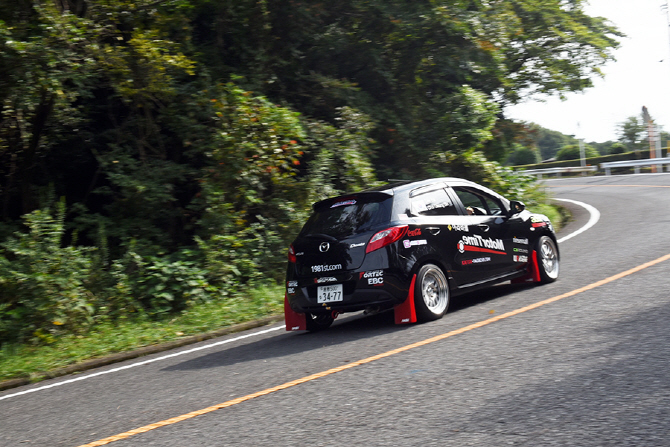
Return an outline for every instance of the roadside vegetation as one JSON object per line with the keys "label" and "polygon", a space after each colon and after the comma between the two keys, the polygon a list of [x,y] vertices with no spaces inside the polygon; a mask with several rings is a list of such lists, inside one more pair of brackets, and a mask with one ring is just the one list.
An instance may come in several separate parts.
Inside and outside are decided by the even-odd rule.
{"label": "roadside vegetation", "polygon": [[609,60],[621,34],[604,19],[584,14],[583,1],[531,0],[413,2],[353,0],[341,2],[229,0],[25,0],[0,7],[0,371],[0,377],[36,371],[119,350],[280,311],[286,248],[306,217],[312,202],[333,195],[374,186],[385,180],[453,176],[474,180],[555,218],[544,194],[533,178],[516,174],[502,165],[522,146],[537,154],[529,125],[504,119],[505,107],[535,93],[562,94],[590,87],[599,67]]}

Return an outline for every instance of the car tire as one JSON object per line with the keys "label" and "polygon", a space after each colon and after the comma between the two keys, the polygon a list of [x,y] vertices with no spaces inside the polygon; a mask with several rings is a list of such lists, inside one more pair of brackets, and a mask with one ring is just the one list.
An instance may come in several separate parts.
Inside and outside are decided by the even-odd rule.
{"label": "car tire", "polygon": [[447,279],[442,270],[437,266],[433,264],[427,264],[422,266],[418,272],[416,277],[414,293],[415,303],[415,308],[418,321],[432,321],[441,318],[447,311],[450,299],[450,293]]}
{"label": "car tire", "polygon": [[547,236],[543,236],[538,239],[536,245],[537,261],[540,278],[540,282],[543,283],[553,282],[558,278],[560,269],[559,255],[557,247],[553,239]]}
{"label": "car tire", "polygon": [[314,332],[326,329],[330,327],[333,323],[334,319],[330,313],[325,314],[317,314],[305,313],[306,321],[306,329],[309,331]]}

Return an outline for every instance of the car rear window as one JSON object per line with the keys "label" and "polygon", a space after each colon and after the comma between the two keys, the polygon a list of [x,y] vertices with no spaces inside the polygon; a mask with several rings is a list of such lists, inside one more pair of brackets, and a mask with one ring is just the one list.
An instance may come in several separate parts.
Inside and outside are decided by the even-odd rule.
{"label": "car rear window", "polygon": [[388,197],[380,200],[377,196],[374,200],[368,197],[353,196],[333,202],[330,206],[321,206],[315,209],[301,231],[301,235],[324,234],[339,238],[345,237],[368,231],[379,225],[386,223],[390,220],[393,197]]}

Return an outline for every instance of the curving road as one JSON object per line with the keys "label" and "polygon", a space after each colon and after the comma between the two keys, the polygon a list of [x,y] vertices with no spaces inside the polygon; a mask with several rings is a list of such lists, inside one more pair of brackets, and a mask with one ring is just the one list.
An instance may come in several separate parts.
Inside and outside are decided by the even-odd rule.
{"label": "curving road", "polygon": [[[333,446],[346,445],[391,446],[607,445],[668,446],[670,411],[670,174],[549,180],[546,185],[576,216],[561,232],[562,277],[555,283],[538,287],[503,284],[485,292],[457,298],[443,320],[421,325],[394,326],[391,313],[373,316],[353,315],[338,319],[330,331],[314,334],[285,333],[278,325],[220,339],[72,377],[66,377],[0,393],[0,446],[77,446],[84,445],[141,446]],[[590,229],[574,234],[594,219],[593,212],[573,201],[593,206],[601,216]]]}

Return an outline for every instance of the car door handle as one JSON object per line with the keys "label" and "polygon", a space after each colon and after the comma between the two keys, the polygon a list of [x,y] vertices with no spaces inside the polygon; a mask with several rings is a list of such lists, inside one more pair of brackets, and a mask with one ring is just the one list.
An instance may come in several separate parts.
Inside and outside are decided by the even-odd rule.
{"label": "car door handle", "polygon": [[489,225],[483,224],[477,224],[477,225],[481,230],[485,232],[489,231]]}
{"label": "car door handle", "polygon": [[439,227],[427,227],[426,230],[427,231],[431,234],[434,235],[438,235],[440,232],[441,231]]}

